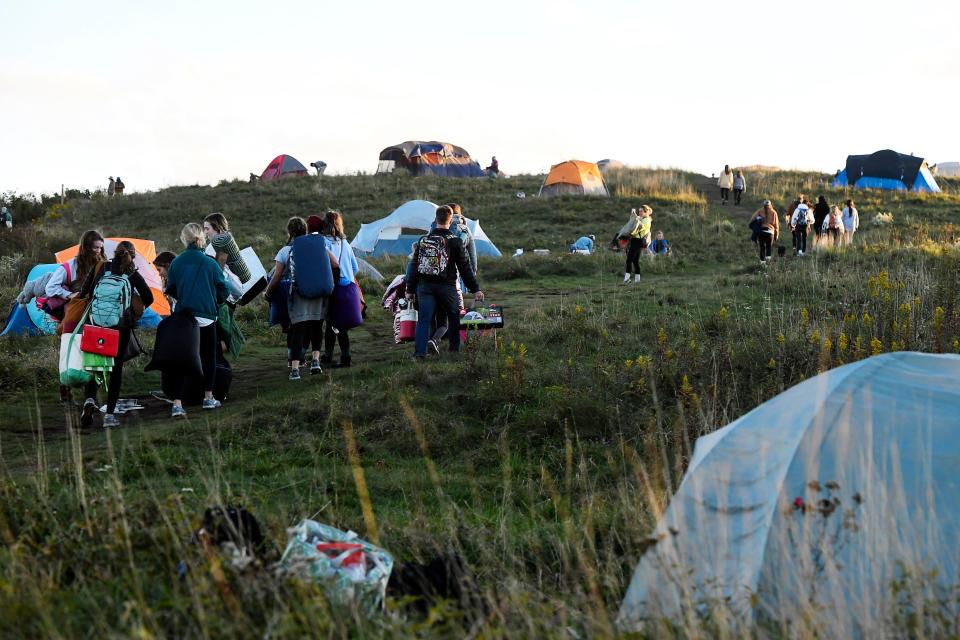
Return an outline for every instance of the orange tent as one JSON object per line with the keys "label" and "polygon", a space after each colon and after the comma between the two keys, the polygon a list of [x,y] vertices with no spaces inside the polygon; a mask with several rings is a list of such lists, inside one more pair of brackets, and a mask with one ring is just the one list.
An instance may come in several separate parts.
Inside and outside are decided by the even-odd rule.
{"label": "orange tent", "polygon": [[[138,271],[152,291],[154,300],[150,308],[160,316],[169,316],[171,311],[167,300],[162,291],[162,281],[153,263],[157,254],[154,241],[131,238],[114,237],[105,239],[104,250],[108,258],[112,258],[117,245],[121,241],[129,241],[134,245],[136,252],[135,265]],[[75,258],[79,251],[79,244],[55,253],[56,263],[63,263]]]}
{"label": "orange tent", "polygon": [[609,196],[603,177],[598,167],[595,163],[576,160],[571,160],[553,165],[542,186],[539,195],[545,197],[568,194]]}

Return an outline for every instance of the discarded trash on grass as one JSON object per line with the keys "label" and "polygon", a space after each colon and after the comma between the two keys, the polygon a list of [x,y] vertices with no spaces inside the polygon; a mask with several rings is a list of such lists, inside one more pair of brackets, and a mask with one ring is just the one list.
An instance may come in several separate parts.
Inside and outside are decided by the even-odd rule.
{"label": "discarded trash on grass", "polygon": [[382,609],[386,588],[394,563],[392,556],[384,550],[360,538],[352,531],[344,532],[333,527],[310,520],[304,520],[297,526],[288,530],[289,542],[280,562],[280,570],[323,584],[330,600],[340,604],[354,603],[368,613]]}

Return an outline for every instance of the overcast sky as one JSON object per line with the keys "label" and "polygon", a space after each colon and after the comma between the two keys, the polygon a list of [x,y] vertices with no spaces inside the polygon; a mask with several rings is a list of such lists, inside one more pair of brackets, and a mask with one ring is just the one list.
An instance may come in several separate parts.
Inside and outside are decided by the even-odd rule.
{"label": "overcast sky", "polygon": [[724,164],[761,164],[832,171],[844,165],[846,155],[889,148],[926,157],[930,162],[960,160],[960,129],[956,117],[960,94],[960,1],[915,2],[840,0],[715,2],[527,0],[464,2],[417,1],[272,3],[239,1],[88,2],[7,1],[0,5],[0,191],[53,192],[61,185],[96,188],[119,173],[130,192],[178,184],[205,184],[261,172],[273,156],[288,152],[306,164],[322,158],[333,173],[375,170],[380,149],[408,139],[443,140],[463,146],[484,165],[496,154],[505,173],[542,172],[560,160],[615,158],[633,164],[718,172]]}

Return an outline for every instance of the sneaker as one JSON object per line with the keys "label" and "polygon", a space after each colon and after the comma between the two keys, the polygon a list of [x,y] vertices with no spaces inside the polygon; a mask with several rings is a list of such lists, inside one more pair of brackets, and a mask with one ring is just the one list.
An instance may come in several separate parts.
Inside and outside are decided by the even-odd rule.
{"label": "sneaker", "polygon": [[628,273],[626,273],[624,277],[623,284],[628,284],[630,281],[630,274]]}
{"label": "sneaker", "polygon": [[634,283],[639,283],[641,282],[641,278],[640,274],[636,274],[634,279]]}
{"label": "sneaker", "polygon": [[92,425],[93,417],[98,408],[95,399],[91,398],[87,398],[84,403],[81,411],[80,422],[81,426],[88,427]]}
{"label": "sneaker", "polygon": [[313,375],[318,374],[322,374],[323,372],[320,361],[321,360],[315,359],[311,361],[310,369],[310,373]]}
{"label": "sneaker", "polygon": [[291,381],[297,381],[301,380],[301,377],[299,369],[291,369],[288,378]]}
{"label": "sneaker", "polygon": [[171,417],[174,418],[186,417],[187,413],[183,407],[181,406],[174,405],[171,410]]}
{"label": "sneaker", "polygon": [[220,401],[214,398],[210,398],[208,399],[204,399],[202,405],[202,410],[212,410],[220,408],[222,406]]}
{"label": "sneaker", "polygon": [[437,343],[433,340],[429,340],[427,344],[427,353],[434,355],[439,355],[440,351]]}
{"label": "sneaker", "polygon": [[114,414],[108,413],[103,416],[103,427],[106,428],[114,427],[118,427],[120,423]]}

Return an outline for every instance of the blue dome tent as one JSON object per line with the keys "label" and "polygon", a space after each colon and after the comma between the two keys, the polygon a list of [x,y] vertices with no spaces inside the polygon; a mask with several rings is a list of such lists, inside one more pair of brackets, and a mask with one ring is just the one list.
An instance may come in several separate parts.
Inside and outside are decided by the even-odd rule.
{"label": "blue dome tent", "polygon": [[[371,257],[386,255],[408,255],[411,251],[411,245],[420,237],[428,233],[436,214],[437,205],[431,202],[422,200],[414,200],[403,204],[386,217],[368,224],[363,224],[351,243],[355,251]],[[482,229],[478,220],[467,219],[467,224],[474,239],[478,256],[502,257],[501,253]]]}
{"label": "blue dome tent", "polygon": [[839,172],[832,183],[833,187],[847,187],[924,192],[941,192],[925,160],[915,156],[902,154],[888,149],[865,155],[851,155],[847,157],[845,168]]}

